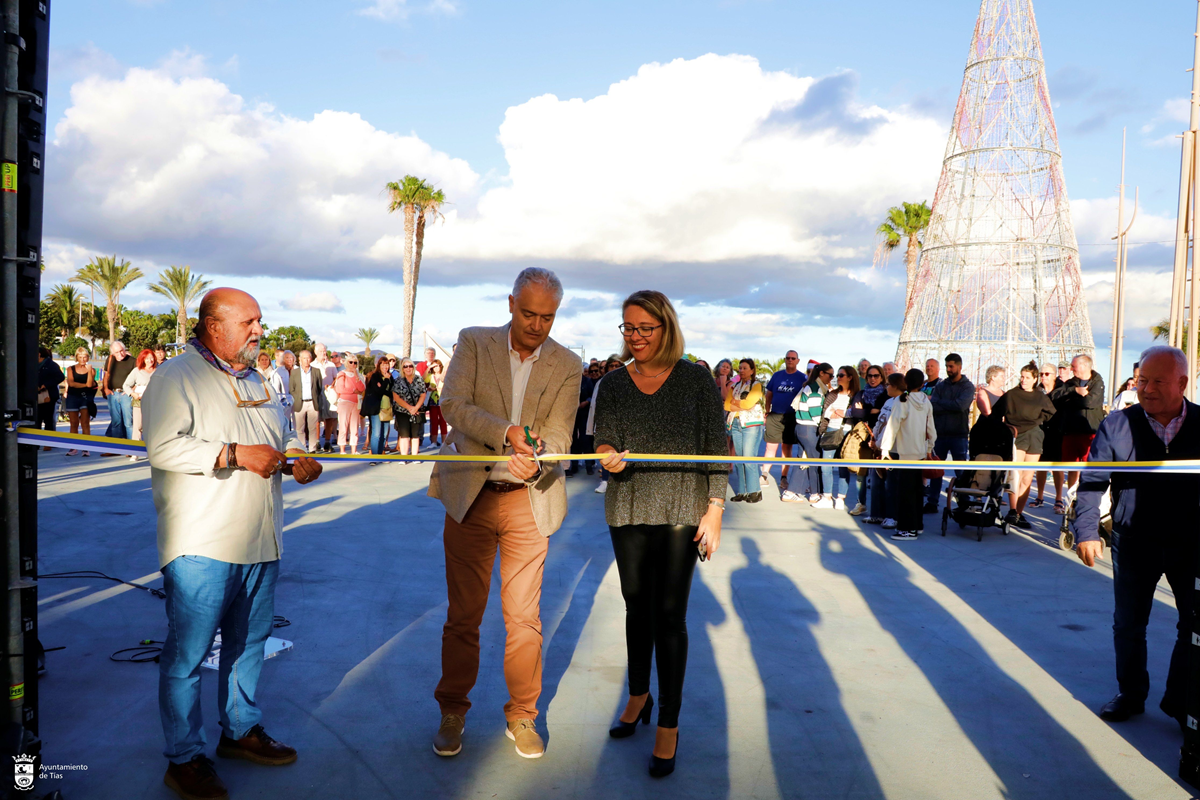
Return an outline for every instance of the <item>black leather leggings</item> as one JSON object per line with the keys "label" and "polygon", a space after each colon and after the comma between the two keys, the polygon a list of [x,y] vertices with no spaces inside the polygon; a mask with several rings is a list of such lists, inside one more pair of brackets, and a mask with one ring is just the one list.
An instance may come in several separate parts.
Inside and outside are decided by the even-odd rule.
{"label": "black leather leggings", "polygon": [[646,694],[650,689],[651,658],[656,648],[659,689],[658,708],[658,727],[677,728],[687,659],[688,641],[686,614],[693,573],[698,556],[695,542],[696,526],[632,525],[610,528],[626,609],[626,629],[630,696]]}

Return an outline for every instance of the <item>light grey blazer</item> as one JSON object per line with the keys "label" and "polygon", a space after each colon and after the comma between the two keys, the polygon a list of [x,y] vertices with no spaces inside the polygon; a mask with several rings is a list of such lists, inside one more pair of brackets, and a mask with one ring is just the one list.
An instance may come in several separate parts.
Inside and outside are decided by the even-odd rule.
{"label": "light grey blazer", "polygon": [[[508,343],[509,324],[498,328],[480,327],[463,329],[447,372],[440,400],[443,415],[452,429],[440,454],[502,455],[511,421],[512,383]],[[569,453],[582,376],[582,362],[576,354],[548,337],[530,373],[520,418],[522,427],[528,426],[542,437],[546,453]],[[492,464],[439,462],[433,467],[428,494],[442,501],[450,518],[461,523],[489,477]],[[559,528],[568,510],[562,462],[544,463],[541,476],[529,482],[529,494],[538,530],[547,537]]]}

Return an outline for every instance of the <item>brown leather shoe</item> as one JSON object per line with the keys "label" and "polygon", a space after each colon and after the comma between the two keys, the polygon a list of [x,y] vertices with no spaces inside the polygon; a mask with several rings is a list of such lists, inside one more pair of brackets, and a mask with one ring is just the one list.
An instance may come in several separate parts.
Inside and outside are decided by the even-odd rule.
{"label": "brown leather shoe", "polygon": [[275,740],[267,734],[261,725],[256,725],[243,737],[236,741],[222,734],[216,751],[218,756],[225,758],[237,758],[247,760],[257,764],[274,766],[290,764],[297,760],[296,750]]}
{"label": "brown leather shoe", "polygon": [[201,753],[188,762],[181,764],[169,763],[164,779],[164,784],[186,800],[228,800],[229,796],[226,787],[216,774],[213,762]]}
{"label": "brown leather shoe", "polygon": [[438,756],[450,757],[458,754],[462,749],[462,736],[465,729],[465,720],[463,716],[454,714],[444,714],[438,731],[433,742],[433,750]]}
{"label": "brown leather shoe", "polygon": [[515,742],[515,747],[517,754],[524,758],[535,759],[542,757],[545,751],[545,747],[541,737],[536,733],[534,721],[529,719],[517,719],[508,723],[506,730],[506,736]]}

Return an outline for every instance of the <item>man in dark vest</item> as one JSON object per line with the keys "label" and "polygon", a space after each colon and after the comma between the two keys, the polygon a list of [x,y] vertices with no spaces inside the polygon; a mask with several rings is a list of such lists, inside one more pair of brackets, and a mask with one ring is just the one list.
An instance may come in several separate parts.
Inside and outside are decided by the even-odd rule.
{"label": "man in dark vest", "polygon": [[[1173,592],[1180,621],[1160,709],[1182,724],[1185,718],[1187,651],[1190,641],[1200,506],[1200,475],[1184,473],[1134,473],[1087,471],[1080,477],[1075,524],[1079,558],[1089,567],[1104,550],[1098,534],[1101,497],[1112,487],[1112,555],[1115,604],[1114,639],[1119,693],[1099,710],[1100,718],[1117,723],[1143,712],[1149,689],[1146,630],[1158,581],[1165,574]],[[1157,345],[1143,352],[1137,388],[1139,404],[1113,413],[1101,423],[1091,447],[1088,462],[1168,461],[1200,458],[1200,407],[1183,399],[1188,380],[1186,356],[1180,349]]]}

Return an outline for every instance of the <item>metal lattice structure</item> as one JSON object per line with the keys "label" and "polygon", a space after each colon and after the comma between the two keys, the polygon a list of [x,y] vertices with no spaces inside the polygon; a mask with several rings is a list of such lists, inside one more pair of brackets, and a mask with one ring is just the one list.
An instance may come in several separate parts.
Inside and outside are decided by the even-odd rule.
{"label": "metal lattice structure", "polygon": [[1082,290],[1078,248],[1071,218],[1041,48],[1031,0],[982,0],[924,245],[900,337],[896,361],[901,368],[922,367],[927,358],[943,359],[951,351],[961,353],[965,373],[978,383],[989,364],[1005,366],[1011,380],[1023,363],[1067,360],[1080,353],[1093,354],[1094,344]]}

